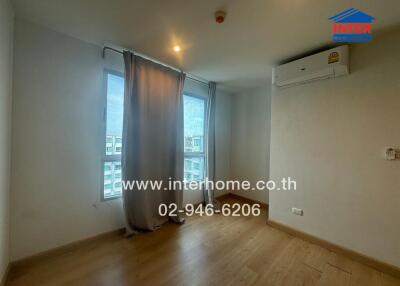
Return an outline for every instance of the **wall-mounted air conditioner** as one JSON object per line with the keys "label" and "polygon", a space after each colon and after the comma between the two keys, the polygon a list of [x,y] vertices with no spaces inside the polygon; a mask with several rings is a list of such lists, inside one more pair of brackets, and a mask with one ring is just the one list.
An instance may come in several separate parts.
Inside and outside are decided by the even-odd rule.
{"label": "wall-mounted air conditioner", "polygon": [[344,45],[297,60],[278,66],[273,69],[272,82],[277,86],[281,87],[304,83],[317,80],[331,78],[349,74],[349,49],[347,45]]}

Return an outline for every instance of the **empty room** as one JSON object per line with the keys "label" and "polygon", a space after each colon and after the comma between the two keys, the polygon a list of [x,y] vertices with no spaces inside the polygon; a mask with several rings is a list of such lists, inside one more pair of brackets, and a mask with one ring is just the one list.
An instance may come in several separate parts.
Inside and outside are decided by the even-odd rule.
{"label": "empty room", "polygon": [[0,286],[94,285],[165,285],[400,286],[400,0],[297,0],[187,0],[0,0]]}

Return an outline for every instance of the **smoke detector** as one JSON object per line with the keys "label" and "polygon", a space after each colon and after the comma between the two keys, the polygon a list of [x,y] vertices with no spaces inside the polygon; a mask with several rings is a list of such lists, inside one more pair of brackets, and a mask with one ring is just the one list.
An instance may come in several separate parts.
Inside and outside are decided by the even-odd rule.
{"label": "smoke detector", "polygon": [[215,21],[219,24],[223,23],[225,20],[226,14],[227,13],[221,10],[218,11],[216,11],[215,14]]}

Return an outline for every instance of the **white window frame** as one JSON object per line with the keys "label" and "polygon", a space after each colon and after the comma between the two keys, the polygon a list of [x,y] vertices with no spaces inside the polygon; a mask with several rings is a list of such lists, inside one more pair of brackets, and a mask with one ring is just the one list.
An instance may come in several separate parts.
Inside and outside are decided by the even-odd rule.
{"label": "white window frame", "polygon": [[[121,162],[122,158],[121,155],[106,155],[107,134],[107,101],[108,79],[108,75],[110,74],[124,78],[124,74],[120,72],[114,70],[108,69],[104,69],[103,76],[103,120],[102,145],[101,176],[101,192],[100,196],[102,201],[107,201],[121,198],[123,194],[117,196],[107,197],[104,196],[104,171],[105,173],[104,167],[105,163],[110,162]],[[122,175],[121,178],[122,181]]]}
{"label": "white window frame", "polygon": [[[187,96],[192,97],[203,100],[204,102],[204,123],[203,128],[204,132],[203,147],[203,152],[188,152],[184,151],[184,160],[187,159],[195,157],[199,157],[204,159],[203,170],[203,179],[201,180],[192,180],[185,182],[187,183],[194,182],[192,181],[199,182],[204,181],[206,174],[206,151],[207,145],[208,147],[207,140],[208,136],[206,135],[207,111],[208,98],[204,96],[202,96],[188,92],[183,91],[183,96]],[[183,178],[186,179],[184,178],[184,174],[183,173]]]}

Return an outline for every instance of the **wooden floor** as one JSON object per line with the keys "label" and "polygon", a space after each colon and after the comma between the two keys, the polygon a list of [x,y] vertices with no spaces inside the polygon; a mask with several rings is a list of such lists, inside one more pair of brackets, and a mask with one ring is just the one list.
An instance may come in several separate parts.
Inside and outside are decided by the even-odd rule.
{"label": "wooden floor", "polygon": [[334,286],[347,285],[377,285],[381,286],[400,285],[399,280],[312,244],[306,242],[266,225],[266,211],[259,217],[225,217],[221,215],[210,217],[190,217],[183,226],[168,224],[156,232],[143,234],[126,239],[121,236],[112,236],[97,242],[82,245],[77,249],[43,258],[12,268],[6,285],[146,285],[330,285]]}

